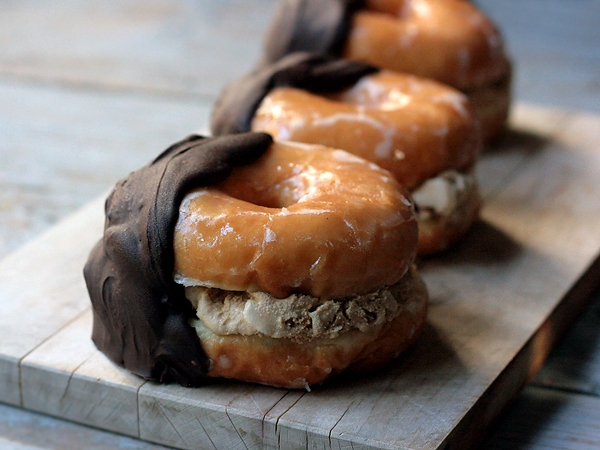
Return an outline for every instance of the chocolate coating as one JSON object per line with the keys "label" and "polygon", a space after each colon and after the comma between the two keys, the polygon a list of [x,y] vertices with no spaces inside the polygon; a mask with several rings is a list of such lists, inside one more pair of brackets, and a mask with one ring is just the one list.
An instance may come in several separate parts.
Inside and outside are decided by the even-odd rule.
{"label": "chocolate coating", "polygon": [[272,21],[267,32],[265,41],[264,58],[265,62],[274,62],[293,52],[308,52],[329,55],[339,55],[342,50],[350,28],[350,22],[353,12],[364,7],[365,0],[281,0],[277,7]]}
{"label": "chocolate coating", "polygon": [[196,187],[215,184],[225,179],[234,167],[248,164],[262,155],[272,143],[272,137],[263,133],[246,133],[240,135],[209,138],[194,135],[172,145],[149,164],[134,172],[117,184],[107,199],[105,206],[106,219],[103,238],[95,245],[84,268],[84,276],[93,307],[93,325],[92,338],[97,347],[117,364],[144,378],[164,382],[175,381],[186,386],[200,385],[206,382],[208,362],[195,332],[187,321],[194,313],[184,294],[184,288],[173,281],[174,258],[173,235],[181,201],[187,192]]}
{"label": "chocolate coating", "polygon": [[280,60],[273,63],[260,66],[253,71],[235,81],[226,87],[220,95],[215,104],[211,120],[211,131],[214,136],[227,134],[245,132],[251,130],[251,122],[256,110],[265,96],[275,87],[293,87],[303,89],[315,93],[329,93],[339,91],[351,86],[364,76],[379,71],[376,67],[365,63],[306,53],[295,53],[286,56]]}

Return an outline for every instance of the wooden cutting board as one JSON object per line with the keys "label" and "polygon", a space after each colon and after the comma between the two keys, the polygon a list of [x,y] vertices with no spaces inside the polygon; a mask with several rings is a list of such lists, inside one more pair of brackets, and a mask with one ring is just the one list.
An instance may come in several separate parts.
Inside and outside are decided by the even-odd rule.
{"label": "wooden cutting board", "polygon": [[539,108],[531,105],[518,105],[512,115],[512,130],[500,144],[485,151],[477,172],[486,201],[481,219],[458,248],[440,257],[418,262],[430,290],[431,304],[427,327],[414,348],[382,372],[358,379],[335,380],[311,391],[290,391],[226,380],[196,390],[146,382],[111,364],[93,345],[90,339],[92,317],[81,271],[90,248],[101,235],[103,223],[102,197],[0,263],[0,401],[108,430],[184,449],[322,448],[327,449],[465,449],[476,445],[497,415],[541,365],[557,339],[589,301],[592,290],[600,284],[600,117]]}

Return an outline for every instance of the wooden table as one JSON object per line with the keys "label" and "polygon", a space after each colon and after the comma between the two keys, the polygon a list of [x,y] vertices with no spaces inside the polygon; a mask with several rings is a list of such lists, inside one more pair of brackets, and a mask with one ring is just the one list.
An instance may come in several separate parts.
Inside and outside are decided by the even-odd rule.
{"label": "wooden table", "polygon": [[[0,207],[0,256],[5,256],[104,192],[115,180],[142,164],[173,141],[205,126],[214,97],[223,84],[247,70],[257,57],[261,35],[275,1],[208,0],[198,1],[83,1],[43,2],[34,0],[1,5],[0,25]],[[478,1],[503,28],[517,67],[515,89],[517,101],[527,106],[522,111],[550,111],[552,117],[575,113],[593,128],[600,124],[600,63],[598,22],[600,3],[592,0],[566,3],[559,0],[496,1]],[[493,428],[482,448],[595,448],[600,446],[599,426],[600,338],[599,329],[600,295],[561,343],[533,381],[524,390],[499,424]],[[0,404],[0,447],[30,448],[154,448],[158,446],[42,416]]]}

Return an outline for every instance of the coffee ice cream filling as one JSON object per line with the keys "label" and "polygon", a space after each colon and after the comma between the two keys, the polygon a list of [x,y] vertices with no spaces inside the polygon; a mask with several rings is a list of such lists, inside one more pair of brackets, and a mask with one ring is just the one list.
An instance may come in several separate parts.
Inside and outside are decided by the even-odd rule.
{"label": "coffee ice cream filling", "polygon": [[303,294],[294,294],[282,299],[276,298],[265,292],[247,292],[229,291],[201,286],[189,286],[185,288],[186,295],[197,312],[197,316],[203,325],[218,335],[263,335],[275,338],[288,338],[298,341],[303,341],[318,338],[337,338],[340,334],[353,329],[364,331],[384,324],[394,319],[403,311],[420,310],[419,301],[411,299],[412,285],[420,279],[415,274],[416,269],[411,268],[401,280],[392,286],[382,288],[367,294],[338,299],[323,299]]}

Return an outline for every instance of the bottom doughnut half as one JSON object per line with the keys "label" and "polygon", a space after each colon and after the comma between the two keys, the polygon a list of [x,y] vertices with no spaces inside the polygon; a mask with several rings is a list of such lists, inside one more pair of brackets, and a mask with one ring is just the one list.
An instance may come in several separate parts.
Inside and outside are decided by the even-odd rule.
{"label": "bottom doughnut half", "polygon": [[[196,330],[203,348],[210,360],[209,376],[229,378],[287,388],[308,388],[340,372],[359,373],[376,370],[389,362],[415,342],[425,324],[428,299],[427,289],[416,268],[412,267],[403,278],[392,286],[361,296],[337,300],[321,300],[304,296],[290,300],[270,298],[274,302],[283,301],[290,305],[310,304],[310,310],[277,314],[280,323],[267,323],[274,315],[265,322],[255,313],[262,308],[253,306],[246,293],[235,293],[213,296],[219,304],[206,307],[198,306],[198,288],[187,288],[188,297],[199,312],[199,318],[191,323]],[[212,317],[201,318],[209,310]],[[244,315],[248,316],[249,322],[245,322]],[[255,329],[266,331],[269,335]]]}

